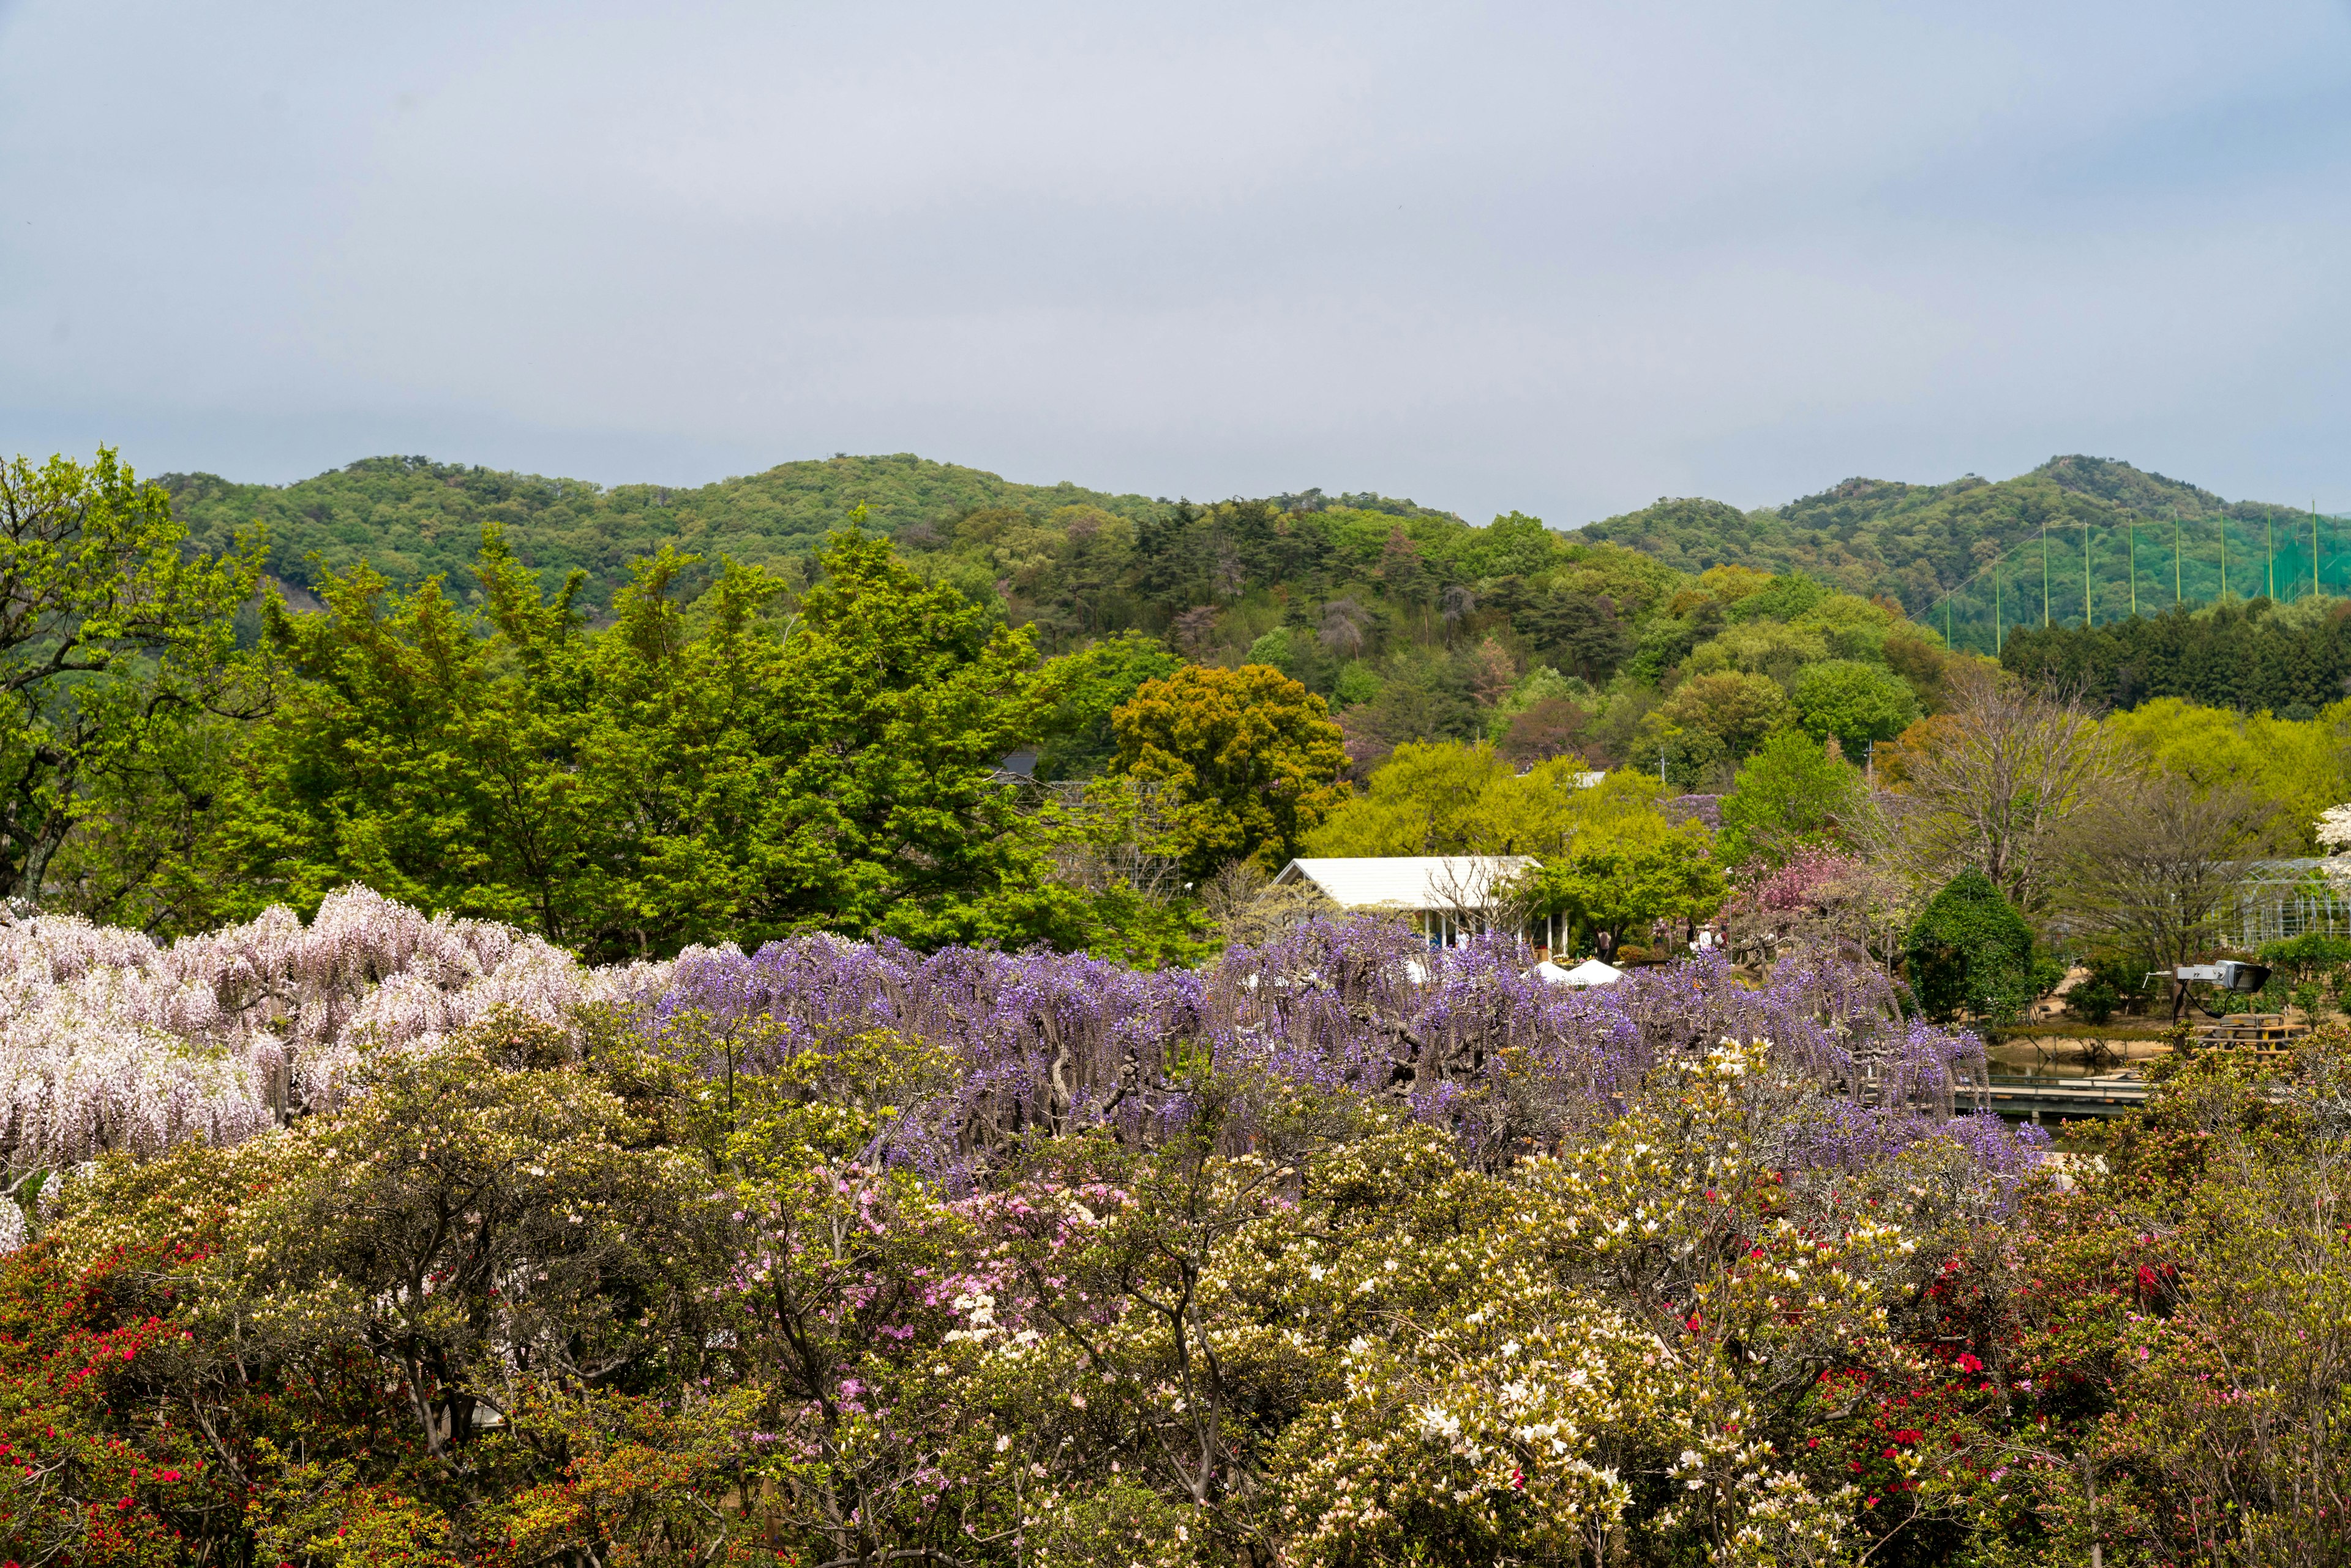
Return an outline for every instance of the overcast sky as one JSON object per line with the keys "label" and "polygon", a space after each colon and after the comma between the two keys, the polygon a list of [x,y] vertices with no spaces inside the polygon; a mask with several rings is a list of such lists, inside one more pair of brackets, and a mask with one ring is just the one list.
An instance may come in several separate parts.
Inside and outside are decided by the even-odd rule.
{"label": "overcast sky", "polygon": [[2019,473],[2062,451],[2116,456],[2240,497],[2351,507],[2351,8],[2339,3],[1459,5],[828,5],[165,4],[0,0],[0,448],[37,455],[117,444],[138,467],[284,481],[389,451],[612,482],[695,483],[817,455],[910,451],[1033,480],[1198,498],[1300,488],[1375,489],[1483,517],[1515,507],[1568,527],[1675,494],[1772,504],[1856,475],[1922,480]]}

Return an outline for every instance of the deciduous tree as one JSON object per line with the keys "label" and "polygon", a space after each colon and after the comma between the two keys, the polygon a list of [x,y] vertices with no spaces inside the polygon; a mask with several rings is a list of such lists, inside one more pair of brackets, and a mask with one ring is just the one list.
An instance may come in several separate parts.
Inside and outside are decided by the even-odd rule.
{"label": "deciduous tree", "polygon": [[2115,753],[2094,716],[2080,701],[2032,690],[2011,679],[1976,671],[1956,680],[1951,711],[1920,722],[1903,739],[1895,790],[1877,799],[1884,814],[1869,830],[1867,848],[1926,883],[1946,881],[1962,866],[1980,870],[2010,903],[2030,913],[2041,908],[2055,868],[2062,829],[2074,811],[2097,805],[2116,778]]}
{"label": "deciduous tree", "polygon": [[51,865],[79,822],[100,813],[111,820],[58,893],[64,904],[171,924],[183,883],[159,896],[147,894],[147,880],[160,869],[168,882],[183,871],[217,772],[205,719],[217,711],[246,717],[266,703],[237,680],[233,617],[258,579],[260,539],[246,539],[238,556],[191,554],[164,490],[141,482],[111,450],[102,448],[89,466],[58,456],[37,468],[22,457],[0,465],[0,896],[38,901],[49,895]]}
{"label": "deciduous tree", "polygon": [[1271,871],[1298,853],[1307,835],[1346,797],[1344,737],[1322,700],[1273,668],[1249,664],[1235,670],[1189,664],[1171,676],[1147,683],[1113,715],[1121,769],[1133,778],[1162,784],[1174,798],[1175,839],[1186,871],[1199,881],[1234,859],[1254,859]]}
{"label": "deciduous tree", "polygon": [[1829,756],[1820,743],[1802,732],[1782,732],[1770,737],[1739,769],[1732,791],[1723,800],[1719,853],[1726,866],[1777,867],[1803,849],[1824,847],[1832,843],[1863,802],[1863,781],[1858,768]]}

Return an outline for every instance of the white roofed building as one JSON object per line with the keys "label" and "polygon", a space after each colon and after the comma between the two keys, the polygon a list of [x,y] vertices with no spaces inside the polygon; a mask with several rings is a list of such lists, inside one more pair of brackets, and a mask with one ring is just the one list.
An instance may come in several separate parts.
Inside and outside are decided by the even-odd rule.
{"label": "white roofed building", "polygon": [[1275,885],[1311,885],[1345,910],[1389,911],[1411,919],[1433,946],[1450,946],[1495,925],[1499,889],[1524,872],[1539,867],[1532,856],[1463,856],[1303,858],[1291,861],[1275,878]]}

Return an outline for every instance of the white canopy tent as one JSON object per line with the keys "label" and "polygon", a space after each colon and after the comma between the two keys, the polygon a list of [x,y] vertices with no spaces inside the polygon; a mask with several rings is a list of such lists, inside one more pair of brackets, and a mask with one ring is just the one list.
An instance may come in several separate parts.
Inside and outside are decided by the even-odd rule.
{"label": "white canopy tent", "polygon": [[1622,978],[1624,972],[1595,957],[1568,969],[1548,960],[1537,965],[1533,972],[1548,984],[1579,988],[1614,983]]}

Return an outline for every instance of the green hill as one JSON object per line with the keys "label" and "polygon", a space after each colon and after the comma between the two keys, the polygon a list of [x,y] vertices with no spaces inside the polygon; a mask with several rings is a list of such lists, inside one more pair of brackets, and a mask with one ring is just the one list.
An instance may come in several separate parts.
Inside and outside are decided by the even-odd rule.
{"label": "green hill", "polygon": [[[200,546],[216,548],[256,518],[269,527],[273,572],[289,583],[310,584],[313,556],[338,570],[364,559],[397,584],[439,574],[465,590],[484,522],[501,523],[518,555],[555,581],[574,567],[588,571],[590,601],[603,606],[626,578],[626,565],[670,541],[695,553],[783,569],[862,504],[872,526],[922,549],[975,511],[1018,513],[1038,523],[1076,507],[1144,524],[1174,517],[1170,502],[1062,485],[1021,485],[981,470],[898,455],[800,461],[696,487],[599,485],[404,457],[374,457],[287,486],[235,484],[207,473],[163,476]],[[1972,475],[1936,486],[1858,478],[1780,507],[1744,511],[1708,498],[1669,499],[1577,529],[1578,541],[1622,545],[1686,574],[1729,563],[1777,573],[1802,571],[1848,592],[1889,596],[1917,614],[1996,555],[2051,528],[2168,521],[2299,519],[2294,507],[2225,500],[2210,491],[2111,459],[2059,456],[2028,474],[1995,483]],[[1306,494],[1267,498],[1278,514],[1340,512],[1459,522],[1452,514],[1377,496]]]}
{"label": "green hill", "polygon": [[688,551],[775,568],[805,554],[858,505],[869,507],[871,526],[893,533],[952,522],[977,508],[1010,509],[1041,518],[1063,507],[1083,507],[1135,519],[1160,515],[1166,506],[1139,496],[1113,496],[1071,485],[1020,485],[979,470],[900,455],[792,462],[758,475],[693,487],[630,485],[612,486],[434,462],[423,457],[376,457],[286,486],[235,484],[208,474],[169,474],[162,479],[200,547],[218,549],[238,529],[258,520],[268,526],[272,572],[288,582],[308,586],[315,577],[311,556],[340,570],[365,560],[399,585],[442,574],[461,590],[472,586],[472,565],[485,522],[500,523],[517,555],[555,582],[574,567],[589,572],[588,598],[601,607],[626,580],[626,565],[671,541]]}
{"label": "green hill", "polygon": [[1733,563],[1774,572],[1802,571],[1861,596],[1889,595],[1917,615],[1996,556],[2050,528],[2228,518],[2244,522],[2300,520],[2304,514],[2294,507],[2252,502],[2229,503],[2211,492],[2110,459],[2059,456],[2025,475],[1994,483],[1972,475],[1933,486],[1857,477],[1782,507],[1745,512],[1709,499],[1662,499],[1649,507],[1588,525],[1581,537],[1625,545],[1685,572]]}

